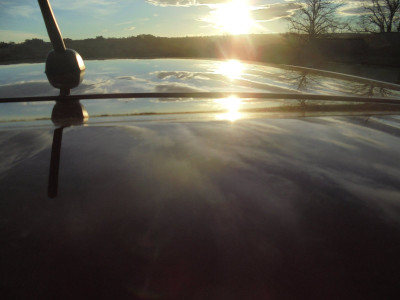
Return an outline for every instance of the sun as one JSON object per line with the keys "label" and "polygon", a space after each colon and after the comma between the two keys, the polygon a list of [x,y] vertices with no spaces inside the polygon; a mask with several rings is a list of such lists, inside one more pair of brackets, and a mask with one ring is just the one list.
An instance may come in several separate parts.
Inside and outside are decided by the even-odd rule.
{"label": "sun", "polygon": [[254,21],[252,18],[250,13],[251,9],[246,0],[233,0],[232,2],[221,4],[216,7],[215,14],[215,24],[221,31],[229,33],[234,35],[241,34],[247,34],[254,25]]}

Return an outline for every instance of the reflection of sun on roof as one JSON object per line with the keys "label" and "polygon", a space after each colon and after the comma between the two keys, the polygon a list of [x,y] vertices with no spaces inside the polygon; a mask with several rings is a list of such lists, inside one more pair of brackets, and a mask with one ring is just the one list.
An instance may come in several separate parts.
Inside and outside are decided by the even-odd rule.
{"label": "reflection of sun on roof", "polygon": [[227,60],[229,61],[222,62],[217,66],[216,73],[223,75],[231,79],[236,79],[240,78],[243,71],[244,67],[242,63],[236,60]]}
{"label": "reflection of sun on roof", "polygon": [[241,105],[241,99],[236,97],[237,96],[232,96],[228,98],[218,99],[214,101],[219,105],[222,110],[227,111],[225,112],[217,115],[217,119],[222,120],[236,121],[242,117],[242,115],[239,111],[239,109]]}

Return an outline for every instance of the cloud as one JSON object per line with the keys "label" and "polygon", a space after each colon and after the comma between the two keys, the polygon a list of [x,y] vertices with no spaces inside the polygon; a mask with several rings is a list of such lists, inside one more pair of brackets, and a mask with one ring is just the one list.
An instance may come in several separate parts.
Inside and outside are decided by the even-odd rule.
{"label": "cloud", "polygon": [[[292,15],[295,11],[301,7],[301,5],[297,3],[291,2],[278,3],[266,4],[261,5],[256,3],[256,1],[249,1],[249,5],[244,13],[248,13],[253,21],[251,23],[251,27],[254,29],[258,28],[259,29],[266,30],[270,31],[270,29],[266,29],[262,27],[261,22],[266,22],[281,19]],[[207,1],[210,2],[215,2],[206,4],[212,11],[206,16],[200,19],[202,21],[209,24],[214,25],[213,27],[219,28],[219,17],[218,10],[224,11],[224,1]]]}
{"label": "cloud", "polygon": [[97,0],[88,0],[84,1],[76,0],[71,1],[57,0],[52,0],[52,6],[54,9],[68,11],[79,11],[83,13],[87,13],[88,12],[93,13],[96,15],[107,15],[112,14],[116,12],[119,4],[115,1]]}
{"label": "cloud", "polygon": [[227,0],[145,0],[149,3],[153,5],[160,6],[186,6],[184,7],[193,6],[205,5],[214,4],[221,4],[229,2],[231,2]]}
{"label": "cloud", "polygon": [[135,23],[135,21],[131,20],[132,21],[128,21],[115,24],[118,26],[123,25],[127,25]]}
{"label": "cloud", "polygon": [[1,4],[2,10],[7,14],[14,16],[24,17],[28,17],[30,16],[37,11],[36,7],[34,7],[30,5],[12,5],[15,3],[7,3],[9,2]]}
{"label": "cloud", "polygon": [[354,1],[346,3],[343,7],[342,7],[338,9],[338,13],[341,15],[348,16],[358,16],[363,14],[367,14],[369,12],[366,12],[363,6],[365,4],[361,1]]}
{"label": "cloud", "polygon": [[57,0],[53,0],[52,2],[52,6],[59,9],[68,10],[74,10],[79,9],[90,6],[91,7],[109,7],[117,4],[118,3],[114,1],[96,0],[88,0],[84,1],[76,0],[71,1]]}
{"label": "cloud", "polygon": [[287,3],[280,3],[272,4],[267,6],[263,6],[252,11],[251,14],[254,20],[259,21],[269,21],[283,18],[291,15],[293,12],[301,7],[301,5],[294,3],[291,2]]}
{"label": "cloud", "polygon": [[130,26],[132,27],[127,28],[127,30],[132,31],[136,29],[136,27],[134,26]]}

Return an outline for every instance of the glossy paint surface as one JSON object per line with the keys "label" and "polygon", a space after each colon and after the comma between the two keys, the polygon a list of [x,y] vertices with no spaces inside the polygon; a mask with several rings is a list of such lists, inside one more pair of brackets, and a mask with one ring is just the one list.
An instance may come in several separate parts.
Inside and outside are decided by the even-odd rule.
{"label": "glossy paint surface", "polygon": [[[287,66],[249,64],[236,61],[223,61],[172,59],[156,59],[152,60],[122,60],[86,61],[86,77],[80,86],[72,90],[72,94],[147,92],[232,92],[233,99],[236,92],[304,93],[372,97],[400,97],[400,86],[352,77],[306,69]],[[232,111],[232,107],[229,103],[237,101],[228,99],[187,99],[168,98],[164,99],[128,99],[88,100],[83,102],[91,117],[106,115],[126,115],[201,112]],[[49,84],[44,73],[44,64],[27,64],[21,65],[0,66],[0,98],[14,97],[58,95],[58,91]],[[53,104],[49,103],[33,103],[3,104],[0,113],[0,121],[28,120],[46,118],[50,117]],[[269,100],[247,101],[252,99],[241,99],[240,103],[232,104],[237,111],[292,105],[299,102],[280,99]]]}
{"label": "glossy paint surface", "polygon": [[[307,105],[278,99],[265,101],[235,98],[236,91],[399,97],[399,86],[293,67],[253,65],[233,61],[167,60],[134,60],[88,61],[85,80],[72,94],[131,92],[180,92],[215,91],[232,92],[232,97],[224,99],[148,99],[83,101],[90,115],[89,122],[79,126],[56,127],[49,121],[54,103],[2,104],[0,112],[0,189],[0,279],[3,299],[353,299],[395,299],[399,293],[400,247],[400,116],[390,109],[385,116],[374,110],[354,116],[336,116],[329,107],[322,117],[309,117],[305,109],[295,113],[270,115],[257,114],[258,109],[280,106]],[[0,66],[0,97],[58,95],[46,80],[43,64]]]}
{"label": "glossy paint surface", "polygon": [[342,117],[266,119],[227,121],[188,122],[117,122],[65,128],[62,142],[58,197],[51,199],[46,196],[53,130],[50,126],[4,129],[0,133],[1,246],[1,283],[6,298],[75,299],[103,298],[126,299],[393,299],[399,292],[398,277],[400,266],[400,167],[400,118],[396,116],[380,117]]}

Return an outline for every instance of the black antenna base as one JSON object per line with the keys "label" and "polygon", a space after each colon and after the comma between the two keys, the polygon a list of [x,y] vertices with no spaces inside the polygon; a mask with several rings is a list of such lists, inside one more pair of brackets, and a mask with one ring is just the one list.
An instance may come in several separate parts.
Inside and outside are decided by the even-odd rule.
{"label": "black antenna base", "polygon": [[[69,49],[64,50],[66,51],[59,52],[54,50],[49,53],[46,60],[46,67],[45,72],[50,83],[54,87],[60,89],[61,95],[69,95],[69,89],[76,87],[82,82],[84,76],[85,70],[85,66],[83,61],[80,55],[76,51]],[[67,94],[64,93],[68,90]]]}

